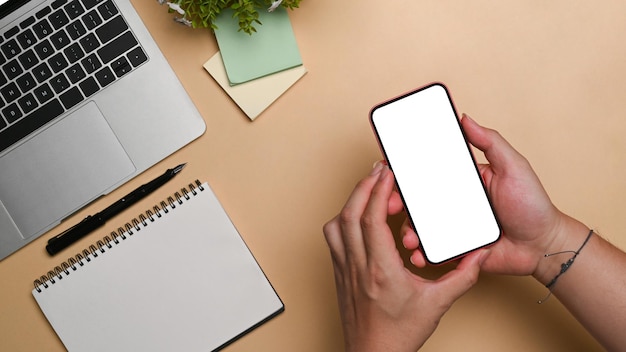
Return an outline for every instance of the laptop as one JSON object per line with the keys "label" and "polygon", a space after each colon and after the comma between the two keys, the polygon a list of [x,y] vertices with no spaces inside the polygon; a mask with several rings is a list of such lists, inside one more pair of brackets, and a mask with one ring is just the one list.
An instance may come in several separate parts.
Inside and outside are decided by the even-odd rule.
{"label": "laptop", "polygon": [[202,118],[128,0],[0,0],[0,261],[58,224],[65,218],[101,196],[106,194],[203,134],[206,128]]}

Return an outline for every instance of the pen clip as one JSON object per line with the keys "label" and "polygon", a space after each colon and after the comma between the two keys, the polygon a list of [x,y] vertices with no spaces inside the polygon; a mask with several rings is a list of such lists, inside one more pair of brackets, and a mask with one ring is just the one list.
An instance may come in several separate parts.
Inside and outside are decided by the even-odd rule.
{"label": "pen clip", "polygon": [[48,240],[48,244],[49,244],[57,240],[62,237],[67,233],[71,231],[80,225],[92,218],[92,215],[86,216],[83,220],[71,227],[67,229],[61,233],[53,237]]}

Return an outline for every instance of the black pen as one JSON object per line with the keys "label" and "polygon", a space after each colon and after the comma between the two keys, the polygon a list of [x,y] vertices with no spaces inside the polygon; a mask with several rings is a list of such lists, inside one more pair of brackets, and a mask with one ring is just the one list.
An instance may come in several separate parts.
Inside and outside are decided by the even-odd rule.
{"label": "black pen", "polygon": [[84,236],[105,224],[105,222],[121,212],[160,187],[170,180],[183,169],[186,164],[182,164],[167,170],[165,173],[153,180],[139,187],[97,214],[88,216],[79,223],[60,234],[48,240],[46,247],[47,252],[51,255],[56,254]]}

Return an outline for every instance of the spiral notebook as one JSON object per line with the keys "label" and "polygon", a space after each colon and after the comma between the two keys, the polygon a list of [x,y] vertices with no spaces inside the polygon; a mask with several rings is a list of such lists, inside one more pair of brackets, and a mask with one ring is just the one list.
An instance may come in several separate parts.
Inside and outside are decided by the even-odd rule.
{"label": "spiral notebook", "polygon": [[283,311],[284,305],[208,185],[197,181],[168,198],[81,252],[70,258],[36,280],[32,293],[39,306],[68,351],[211,351],[220,349]]}

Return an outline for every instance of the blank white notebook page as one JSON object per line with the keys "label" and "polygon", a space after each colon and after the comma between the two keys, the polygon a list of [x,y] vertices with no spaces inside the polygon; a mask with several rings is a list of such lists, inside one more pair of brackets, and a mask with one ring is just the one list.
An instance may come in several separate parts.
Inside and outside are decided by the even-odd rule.
{"label": "blank white notebook page", "polygon": [[175,208],[168,207],[168,212],[143,226],[131,236],[98,253],[82,266],[76,265],[77,270],[68,269],[69,275],[62,273],[62,278],[34,288],[33,294],[41,309],[67,349],[71,351],[209,351],[217,349],[282,311],[284,306],[249,250],[206,182],[195,196],[189,193],[190,199],[181,198],[183,203],[174,202]]}

